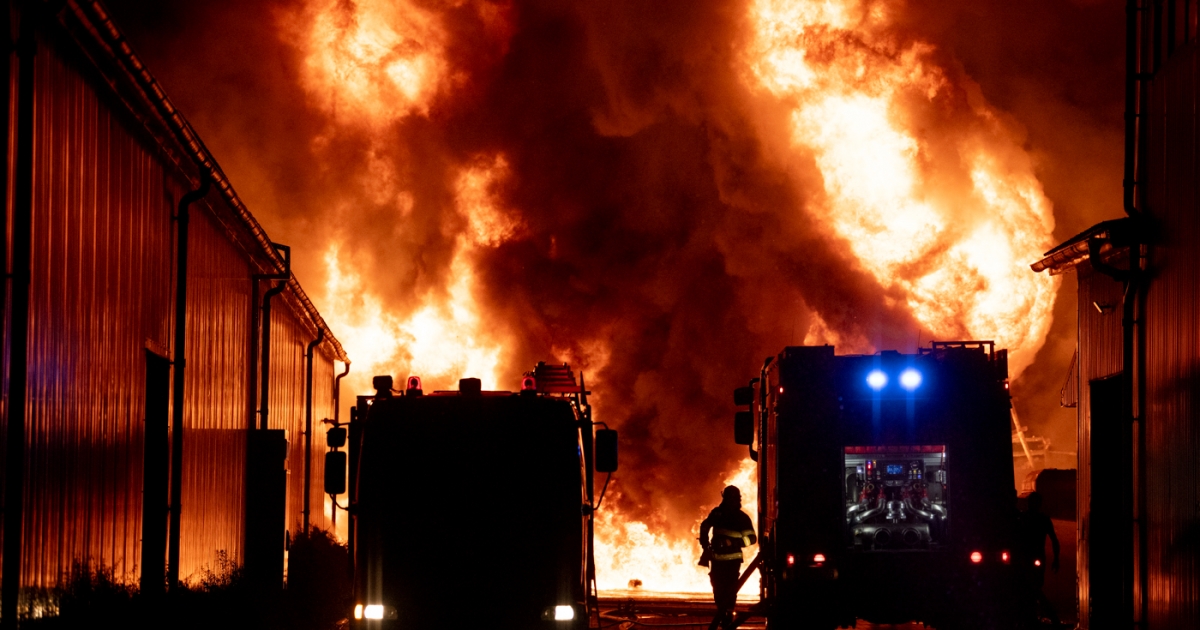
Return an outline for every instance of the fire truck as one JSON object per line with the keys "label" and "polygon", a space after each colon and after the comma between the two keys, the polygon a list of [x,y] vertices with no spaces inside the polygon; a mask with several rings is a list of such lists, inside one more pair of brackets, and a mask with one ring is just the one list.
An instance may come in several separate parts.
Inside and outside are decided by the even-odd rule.
{"label": "fire truck", "polygon": [[[596,613],[595,566],[593,555],[594,471],[611,474],[617,467],[616,431],[595,428],[582,379],[578,386],[570,367],[540,364],[523,379],[520,392],[482,391],[479,379],[462,379],[456,391],[423,392],[420,377],[409,377],[403,392],[393,392],[391,376],[374,377],[375,396],[359,396],[348,426],[330,430],[330,446],[342,447],[348,434],[349,449],[327,452],[326,492],[335,495],[349,489],[350,537],[354,598],[350,627],[362,629],[485,628],[542,628],[558,630],[586,628]],[[348,489],[343,475],[349,461]]]}
{"label": "fire truck", "polygon": [[1016,513],[1010,438],[1010,402],[1006,351],[989,341],[936,342],[912,355],[887,350],[873,355],[836,355],[833,346],[788,347],[766,360],[758,377],[735,391],[735,403],[746,408],[735,415],[735,442],[748,446],[758,466],[761,604],[770,628],[852,626],[857,618],[875,623],[918,621],[940,628],[1012,627],[1016,577],[1010,564]]}

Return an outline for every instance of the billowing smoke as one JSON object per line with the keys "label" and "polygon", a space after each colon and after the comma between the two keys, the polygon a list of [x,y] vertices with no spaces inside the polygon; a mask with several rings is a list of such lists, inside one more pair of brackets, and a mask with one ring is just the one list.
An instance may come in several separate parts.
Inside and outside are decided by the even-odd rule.
{"label": "billowing smoke", "polygon": [[[764,357],[791,343],[837,341],[853,351],[913,348],[937,332],[919,298],[933,267],[967,259],[952,240],[996,215],[989,203],[1023,205],[1034,252],[1120,211],[1120,12],[1095,3],[847,2],[853,9],[823,25],[793,36],[780,32],[825,3],[774,22],[753,19],[749,2],[540,1],[474,2],[312,0],[169,3],[111,0],[117,21],[214,152],[249,206],[276,240],[293,245],[296,271],[355,359],[353,387],[364,389],[371,371],[426,374],[427,388],[451,386],[459,376],[483,376],[487,387],[509,388],[539,360],[569,361],[595,391],[598,417],[622,431],[622,468],[616,486],[623,514],[682,537],[744,455],[731,437],[732,389],[754,376]],[[864,260],[860,248],[887,241],[892,206],[871,207],[875,193],[837,175],[838,136],[819,144],[832,123],[794,113],[826,111],[800,73],[763,76],[748,55],[788,54],[786,46],[803,47],[817,72],[859,59],[861,70],[841,101],[865,103],[878,95],[870,74],[885,68],[907,83],[882,120],[905,117],[905,133],[921,142],[896,151],[917,156],[912,204],[926,204],[931,218],[910,232],[931,235],[918,259]],[[1040,332],[1022,340],[1029,393],[1022,417],[1072,451],[1070,416],[1055,409],[1072,342],[1073,284],[1067,283],[1045,348],[1052,287],[1028,302],[1045,316]],[[1017,182],[989,202],[964,154],[966,142],[992,150],[987,181]],[[954,301],[932,292],[926,302],[952,310],[940,332],[991,336]],[[855,239],[837,225],[847,206],[880,212],[863,223],[882,226]],[[961,304],[987,289],[987,279],[974,278]],[[919,61],[923,79],[901,74],[907,58]],[[761,11],[805,3],[757,2]]]}

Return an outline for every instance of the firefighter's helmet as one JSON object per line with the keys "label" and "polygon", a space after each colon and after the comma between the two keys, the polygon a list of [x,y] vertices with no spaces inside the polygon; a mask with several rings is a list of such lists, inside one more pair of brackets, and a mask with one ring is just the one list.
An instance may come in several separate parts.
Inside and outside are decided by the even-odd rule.
{"label": "firefighter's helmet", "polygon": [[735,486],[731,485],[724,488],[722,492],[722,498],[727,500],[730,499],[736,499],[741,500],[741,495],[740,490]]}

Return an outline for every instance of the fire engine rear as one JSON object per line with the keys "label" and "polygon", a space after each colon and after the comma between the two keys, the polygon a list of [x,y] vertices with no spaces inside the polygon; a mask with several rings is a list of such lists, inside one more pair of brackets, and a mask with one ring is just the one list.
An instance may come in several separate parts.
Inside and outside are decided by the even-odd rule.
{"label": "fire engine rear", "polygon": [[[354,601],[351,625],[355,628],[516,628],[585,629],[595,610],[594,561],[592,555],[593,469],[610,473],[616,469],[616,432],[594,429],[584,387],[576,384],[569,368],[539,364],[535,372],[525,375],[521,392],[481,391],[478,379],[462,379],[458,391],[423,392],[418,377],[410,377],[404,392],[392,392],[391,377],[376,377],[376,396],[360,396],[349,426],[351,545],[354,581]],[[327,492],[340,492],[336,471],[327,479]],[[334,460],[331,470],[345,471]]]}
{"label": "fire engine rear", "polygon": [[836,355],[832,346],[790,347],[766,361],[759,377],[735,392],[735,403],[750,406],[736,415],[735,440],[750,447],[758,464],[763,603],[770,627],[831,627],[852,625],[856,618],[878,623],[920,621],[942,628],[990,627],[1011,622],[1012,571],[1009,565],[1015,516],[1006,350],[996,351],[992,342],[936,342],[916,354]]}

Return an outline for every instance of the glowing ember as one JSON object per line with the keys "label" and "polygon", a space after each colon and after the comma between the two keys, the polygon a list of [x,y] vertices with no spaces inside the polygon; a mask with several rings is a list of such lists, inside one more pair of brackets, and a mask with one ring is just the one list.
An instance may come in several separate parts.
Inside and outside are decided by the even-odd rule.
{"label": "glowing ember", "polygon": [[[1056,281],[1028,273],[1027,264],[1052,244],[1052,212],[1027,158],[985,103],[967,102],[932,59],[933,47],[920,42],[902,45],[886,31],[889,21],[884,5],[856,1],[811,3],[801,0],[756,0],[750,9],[755,39],[747,52],[748,84],[790,108],[791,145],[797,154],[810,154],[824,182],[823,194],[814,199],[808,210],[845,241],[859,262],[888,291],[903,297],[929,338],[991,338],[1010,350],[1010,368],[1014,379],[1032,361],[1049,328]],[[818,320],[808,335],[815,342],[837,338]],[[924,131],[930,118],[947,118],[934,138]]]}

